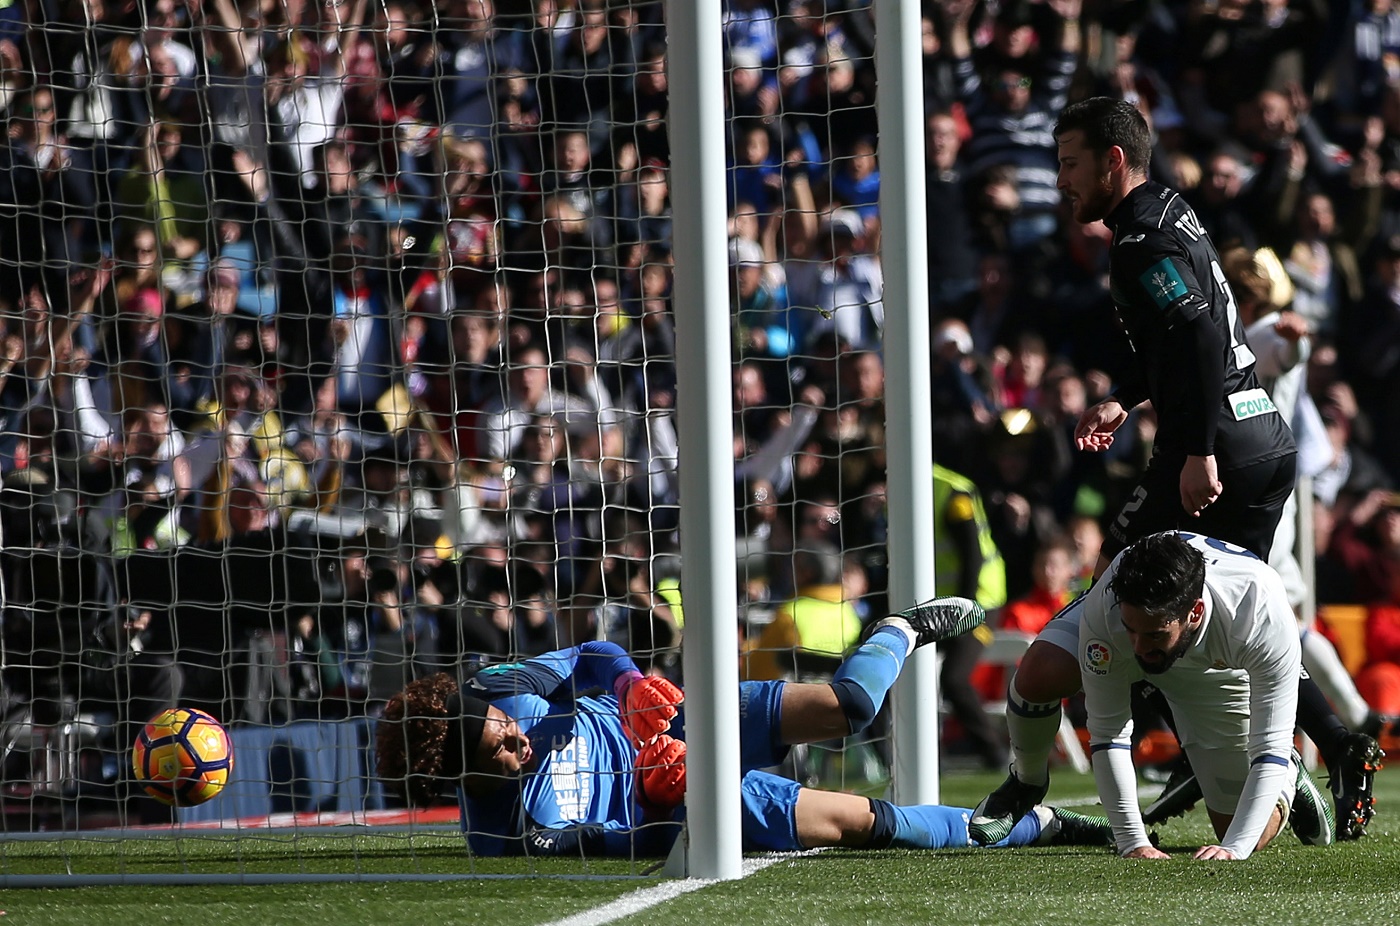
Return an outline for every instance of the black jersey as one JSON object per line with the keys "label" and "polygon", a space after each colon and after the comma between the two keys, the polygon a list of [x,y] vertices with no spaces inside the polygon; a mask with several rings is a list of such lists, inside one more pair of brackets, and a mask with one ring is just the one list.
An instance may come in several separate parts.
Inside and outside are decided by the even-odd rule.
{"label": "black jersey", "polygon": [[1291,431],[1254,375],[1255,358],[1246,344],[1234,297],[1227,283],[1216,250],[1191,208],[1177,192],[1149,181],[1133,189],[1104,221],[1113,232],[1110,276],[1111,296],[1134,353],[1133,369],[1117,391],[1125,409],[1150,398],[1159,418],[1155,452],[1170,456],[1214,454],[1221,472],[1295,452]]}

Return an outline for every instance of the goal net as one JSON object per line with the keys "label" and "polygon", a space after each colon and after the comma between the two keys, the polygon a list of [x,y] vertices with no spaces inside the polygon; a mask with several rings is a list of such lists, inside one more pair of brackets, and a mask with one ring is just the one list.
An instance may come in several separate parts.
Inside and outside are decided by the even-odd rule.
{"label": "goal net", "polygon": [[[0,90],[10,135],[0,230],[0,454],[4,600],[0,869],[9,883],[579,874],[629,877],[654,870],[640,850],[498,861],[467,850],[455,794],[413,809],[376,773],[375,728],[386,702],[412,680],[445,673],[457,680],[589,640],[619,643],[645,673],[679,678],[685,619],[677,532],[678,498],[675,359],[672,229],[668,131],[666,30],[661,2],[481,0],[146,0],[135,4],[10,5],[0,18]],[[742,676],[825,679],[869,619],[886,611],[881,273],[872,22],[867,4],[724,4],[736,511]],[[145,721],[174,706],[207,712],[226,729],[235,758],[225,786],[207,803],[171,808],[147,795],[131,757]],[[784,771],[807,783],[880,792],[891,765],[882,721],[869,736],[796,751]]]}

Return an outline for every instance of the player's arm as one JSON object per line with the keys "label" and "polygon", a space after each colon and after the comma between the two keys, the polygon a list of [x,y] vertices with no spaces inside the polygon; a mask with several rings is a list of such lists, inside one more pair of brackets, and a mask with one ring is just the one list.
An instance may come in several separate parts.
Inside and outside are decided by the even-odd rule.
{"label": "player's arm", "polygon": [[565,697],[572,698],[575,693],[593,690],[612,691],[620,680],[640,679],[642,675],[632,658],[619,646],[607,641],[590,641],[578,646],[546,653],[521,663],[488,667],[473,676],[468,686],[471,690],[501,696],[530,693],[549,700]]}
{"label": "player's arm", "polygon": [[[552,700],[590,690],[612,691],[617,697],[621,719],[635,745],[641,745],[667,730],[683,699],[683,692],[670,681],[656,676],[644,676],[631,658],[619,645],[606,641],[590,641],[575,647],[545,654],[530,660],[518,667],[521,673],[528,673],[535,684],[549,690],[540,696]],[[558,680],[549,688],[550,676]]]}
{"label": "player's arm", "polygon": [[625,829],[614,828],[604,824],[568,824],[557,826],[548,826],[527,819],[523,835],[523,854],[534,856],[563,857],[659,857],[669,852],[681,829],[681,822],[666,820]]}
{"label": "player's arm", "polygon": [[1301,667],[1301,649],[1294,619],[1281,587],[1272,596],[1262,591],[1256,598],[1262,611],[1250,637],[1241,645],[1237,662],[1248,671],[1250,680],[1249,771],[1233,820],[1220,844],[1231,852],[1236,859],[1246,858],[1254,851],[1287,782],[1297,713],[1298,684]]}
{"label": "player's arm", "polygon": [[1116,848],[1122,856],[1166,857],[1152,847],[1139,809],[1136,781],[1131,752],[1131,678],[1124,660],[1131,661],[1131,653],[1113,649],[1107,626],[1109,618],[1105,603],[1106,577],[1084,599],[1084,615],[1080,625],[1079,654],[1090,737],[1091,761],[1098,793],[1113,830]]}
{"label": "player's arm", "polygon": [[1159,315],[1166,330],[1165,340],[1158,348],[1167,359],[1173,395],[1163,398],[1185,418],[1186,453],[1201,456],[1211,455],[1223,397],[1225,370],[1225,345],[1210,308],[1217,291],[1215,281],[1197,280],[1186,254],[1171,236],[1163,232],[1147,232],[1140,241],[1120,244],[1114,251],[1114,260],[1119,263],[1118,284],[1136,304]]}
{"label": "player's arm", "polygon": [[1160,349],[1167,359],[1168,375],[1162,384],[1172,392],[1160,399],[1174,413],[1187,457],[1180,480],[1183,507],[1194,514],[1218,497],[1221,489],[1214,459],[1214,445],[1224,393],[1226,345],[1210,309],[1217,289],[1214,281],[1198,281],[1182,248],[1167,233],[1149,233],[1139,242],[1119,245],[1113,257],[1126,263],[1121,281],[1136,302],[1159,313],[1166,329]]}
{"label": "player's arm", "polygon": [[1199,315],[1170,329],[1167,335],[1168,349],[1182,361],[1172,379],[1179,389],[1177,406],[1181,409],[1187,457],[1183,466],[1180,483],[1181,501],[1184,509],[1194,515],[1218,498],[1223,488],[1219,480],[1213,449],[1224,392],[1224,343],[1216,326],[1207,315]]}

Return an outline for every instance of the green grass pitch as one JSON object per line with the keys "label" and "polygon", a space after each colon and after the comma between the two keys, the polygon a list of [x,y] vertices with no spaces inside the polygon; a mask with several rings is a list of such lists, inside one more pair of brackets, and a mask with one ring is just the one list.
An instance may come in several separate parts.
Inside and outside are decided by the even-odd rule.
{"label": "green grass pitch", "polygon": [[[1088,849],[955,850],[930,853],[833,851],[777,863],[741,881],[697,890],[618,922],[644,924],[844,926],[942,924],[1119,926],[1123,924],[1400,924],[1400,820],[1390,810],[1400,806],[1400,770],[1378,776],[1379,814],[1365,840],[1324,849],[1304,848],[1287,832],[1273,846],[1244,864],[1209,864],[1190,861],[1190,851],[1208,839],[1208,825],[1201,809],[1161,829],[1163,847],[1177,855],[1170,863],[1124,862],[1107,853]],[[542,877],[526,881],[493,879],[430,883],[9,889],[0,894],[5,924],[125,924],[350,926],[354,924],[540,924],[597,907],[624,894],[660,883],[654,878],[587,880]],[[641,868],[622,862],[470,861],[457,840],[447,836],[415,836],[411,857],[401,836],[305,836],[296,840],[270,834],[233,841],[155,838],[117,844],[92,840],[5,843],[0,870],[10,873],[207,870],[241,872],[312,872],[379,871],[502,874],[637,874]],[[999,775],[948,775],[943,782],[944,802],[970,805],[998,782]],[[1093,794],[1090,778],[1058,771],[1050,798],[1081,799]]]}

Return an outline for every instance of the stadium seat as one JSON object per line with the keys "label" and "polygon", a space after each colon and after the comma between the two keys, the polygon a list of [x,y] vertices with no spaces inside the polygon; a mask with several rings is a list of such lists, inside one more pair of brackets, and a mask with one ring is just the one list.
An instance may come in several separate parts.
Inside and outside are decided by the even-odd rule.
{"label": "stadium seat", "polygon": [[1354,677],[1367,662],[1365,633],[1368,610],[1365,605],[1328,604],[1318,606],[1317,620],[1324,625],[1328,637],[1332,640],[1347,671]]}
{"label": "stadium seat", "polygon": [[18,761],[18,768],[28,768],[28,779],[22,782],[6,779],[6,785],[25,784],[30,794],[57,797],[75,794],[79,782],[82,750],[95,745],[102,731],[102,723],[95,714],[78,712],[76,705],[71,699],[63,699],[57,717],[37,718],[31,705],[23,705],[12,711],[0,723],[0,769],[10,768],[12,759]]}

